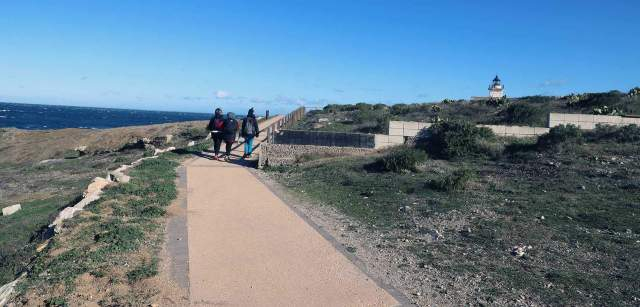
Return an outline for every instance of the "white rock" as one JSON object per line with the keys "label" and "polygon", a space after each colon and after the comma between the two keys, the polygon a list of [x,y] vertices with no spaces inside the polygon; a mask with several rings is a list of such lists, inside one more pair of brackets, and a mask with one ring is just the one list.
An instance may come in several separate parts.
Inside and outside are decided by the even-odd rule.
{"label": "white rock", "polygon": [[56,218],[49,226],[50,227],[54,227],[55,232],[58,233],[60,232],[62,226],[62,222],[73,217],[75,213],[83,210],[73,207],[67,207],[60,212]]}
{"label": "white rock", "polygon": [[187,145],[188,147],[195,146],[195,141],[189,141]]}
{"label": "white rock", "polygon": [[3,216],[7,216],[15,213],[20,210],[21,210],[21,205],[19,204],[14,204],[16,205],[9,206],[2,209],[2,214]]}
{"label": "white rock", "polygon": [[173,137],[173,135],[169,134],[168,133],[165,137],[166,139],[166,143],[170,143],[172,141]]}
{"label": "white rock", "polygon": [[111,181],[107,179],[100,177],[96,177],[83,193],[83,197],[85,197],[90,194],[98,193],[98,194],[102,192],[102,189],[108,185]]}

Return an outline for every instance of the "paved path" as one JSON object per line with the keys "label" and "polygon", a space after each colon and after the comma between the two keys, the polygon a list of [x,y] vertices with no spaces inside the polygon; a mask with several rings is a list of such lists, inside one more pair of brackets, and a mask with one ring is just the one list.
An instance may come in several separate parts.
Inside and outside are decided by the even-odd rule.
{"label": "paved path", "polygon": [[192,305],[267,306],[391,306],[398,305],[398,301],[381,288],[303,219],[301,218],[244,167],[238,164],[214,161],[204,158],[197,158],[186,163],[187,195],[187,217],[190,301]]}

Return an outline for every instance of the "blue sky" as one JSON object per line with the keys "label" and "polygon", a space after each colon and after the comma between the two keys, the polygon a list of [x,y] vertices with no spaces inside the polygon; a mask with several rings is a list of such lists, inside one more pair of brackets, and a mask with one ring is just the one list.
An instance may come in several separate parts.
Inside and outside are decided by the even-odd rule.
{"label": "blue sky", "polygon": [[466,98],[476,95],[486,95],[488,84],[497,72],[502,78],[509,96],[544,94],[559,95],[574,92],[624,90],[640,85],[640,1],[544,0],[532,1],[130,1],[0,1],[0,101],[206,112],[218,104],[228,110],[239,111],[251,105],[260,111],[284,112],[300,105],[323,105],[328,103],[380,102],[385,103],[438,101],[444,98]]}

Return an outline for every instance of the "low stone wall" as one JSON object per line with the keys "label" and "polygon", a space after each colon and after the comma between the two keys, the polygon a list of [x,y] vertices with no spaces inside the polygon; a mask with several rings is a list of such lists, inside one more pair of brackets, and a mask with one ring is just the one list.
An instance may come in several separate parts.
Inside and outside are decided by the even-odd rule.
{"label": "low stone wall", "polygon": [[570,124],[575,125],[582,129],[588,130],[595,129],[597,124],[611,125],[618,126],[623,126],[633,124],[640,125],[640,118],[630,117],[598,115],[576,114],[549,113],[549,127],[553,127],[557,126]]}
{"label": "low stone wall", "polygon": [[342,147],[373,148],[375,147],[375,138],[373,134],[351,133],[316,131],[290,130],[280,130],[274,134],[273,144],[284,144],[307,145],[323,146]]}
{"label": "low stone wall", "polygon": [[532,137],[541,135],[549,132],[549,128],[543,127],[516,126],[494,125],[476,125],[479,127],[484,127],[488,128],[494,132],[498,136],[523,137]]}
{"label": "low stone wall", "polygon": [[358,155],[364,155],[375,152],[375,150],[371,148],[339,147],[331,146],[298,145],[284,144],[268,144],[264,143],[260,145],[259,161],[258,165],[259,169],[266,165],[273,166],[294,164],[303,159],[305,155],[312,156],[324,156],[328,157]]}
{"label": "low stone wall", "polygon": [[431,127],[432,123],[417,122],[403,121],[390,121],[389,126],[389,136],[396,136],[413,137],[417,135],[421,129]]}
{"label": "low stone wall", "polygon": [[[404,137],[408,138],[415,137],[422,129],[430,127],[433,124],[431,123],[400,121],[390,121],[389,128],[389,132],[387,146],[401,144],[405,141]],[[542,127],[514,126],[497,125],[478,125],[476,126],[490,128],[497,136],[527,137],[537,136],[548,132],[550,128]],[[399,136],[403,137],[402,142],[400,142]],[[380,137],[381,141],[380,144],[382,144],[383,137]]]}

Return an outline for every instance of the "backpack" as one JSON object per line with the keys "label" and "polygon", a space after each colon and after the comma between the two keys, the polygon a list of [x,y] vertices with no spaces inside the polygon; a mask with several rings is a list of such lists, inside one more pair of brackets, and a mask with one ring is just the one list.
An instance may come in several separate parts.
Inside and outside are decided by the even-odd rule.
{"label": "backpack", "polygon": [[245,124],[245,129],[244,134],[249,135],[255,135],[255,129],[254,123],[255,119],[251,117],[248,117]]}
{"label": "backpack", "polygon": [[232,118],[229,118],[224,121],[224,127],[223,132],[226,134],[235,134],[235,133],[237,129],[237,122],[236,120]]}
{"label": "backpack", "polygon": [[217,118],[213,120],[215,121],[214,122],[213,126],[214,130],[220,131],[223,130],[224,124],[224,120],[221,118]]}

